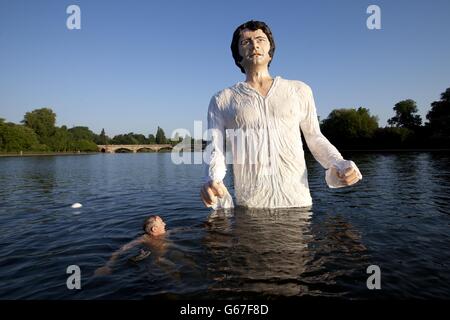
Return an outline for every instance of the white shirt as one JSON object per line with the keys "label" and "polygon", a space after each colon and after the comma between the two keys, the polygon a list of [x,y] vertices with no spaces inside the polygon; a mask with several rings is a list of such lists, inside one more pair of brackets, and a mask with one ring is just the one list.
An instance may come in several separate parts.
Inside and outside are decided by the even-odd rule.
{"label": "white shirt", "polygon": [[[333,166],[341,170],[351,166],[355,168],[359,177],[363,178],[353,161],[345,161],[340,153],[321,133],[311,87],[300,81],[289,80],[276,76],[267,95],[263,97],[260,93],[245,82],[240,82],[215,94],[211,99],[208,111],[208,126],[211,142],[208,147],[211,153],[207,176],[209,180],[222,181],[226,174],[226,163],[233,163],[234,184],[236,201],[239,206],[261,208],[303,207],[312,205],[301,137],[302,132],[309,148],[316,160],[326,169]],[[338,180],[330,175],[329,169],[326,178],[328,186],[334,188],[343,186]],[[231,152],[231,157],[225,156],[224,145],[228,147],[226,152]],[[227,143],[223,142],[226,135]]]}

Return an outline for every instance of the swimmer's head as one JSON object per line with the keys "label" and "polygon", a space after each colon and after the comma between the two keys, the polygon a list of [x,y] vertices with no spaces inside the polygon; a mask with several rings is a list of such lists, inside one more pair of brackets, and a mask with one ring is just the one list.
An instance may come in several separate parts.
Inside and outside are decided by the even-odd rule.
{"label": "swimmer's head", "polygon": [[166,232],[165,227],[166,224],[164,222],[159,216],[151,216],[147,218],[146,219],[143,224],[143,229],[145,233],[154,236],[162,235]]}

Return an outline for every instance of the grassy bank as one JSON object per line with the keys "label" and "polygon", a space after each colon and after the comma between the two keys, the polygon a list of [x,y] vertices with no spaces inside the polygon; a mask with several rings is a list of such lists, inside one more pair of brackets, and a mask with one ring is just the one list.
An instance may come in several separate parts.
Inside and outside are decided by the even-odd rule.
{"label": "grassy bank", "polygon": [[99,152],[37,152],[33,152],[29,151],[31,152],[4,152],[0,153],[0,157],[12,157],[33,156],[55,156],[74,155],[81,155],[96,154]]}

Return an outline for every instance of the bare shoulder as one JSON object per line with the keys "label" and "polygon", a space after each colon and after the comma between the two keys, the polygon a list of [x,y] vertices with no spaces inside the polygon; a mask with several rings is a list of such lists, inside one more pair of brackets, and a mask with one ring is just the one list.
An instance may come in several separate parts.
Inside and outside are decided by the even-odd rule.
{"label": "bare shoulder", "polygon": [[138,243],[143,243],[147,241],[148,236],[145,234],[143,234],[143,235],[139,237],[136,239],[134,240]]}

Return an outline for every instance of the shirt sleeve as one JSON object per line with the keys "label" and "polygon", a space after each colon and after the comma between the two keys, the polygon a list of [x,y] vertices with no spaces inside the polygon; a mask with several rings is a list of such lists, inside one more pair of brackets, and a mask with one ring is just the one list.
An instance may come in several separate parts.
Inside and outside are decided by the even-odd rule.
{"label": "shirt sleeve", "polygon": [[225,137],[225,128],[222,113],[219,109],[217,102],[217,97],[213,96],[210,101],[207,117],[208,129],[208,139],[209,143],[207,147],[207,169],[205,181],[212,181],[221,182],[224,178],[226,174],[226,164],[224,151]]}
{"label": "shirt sleeve", "polygon": [[343,160],[343,158],[339,152],[321,132],[318,119],[313,94],[311,88],[306,85],[303,91],[305,107],[305,115],[301,121],[300,126],[301,126],[301,130],[307,143],[309,149],[315,158],[325,169],[329,169],[336,161]]}
{"label": "shirt sleeve", "polygon": [[336,178],[332,174],[332,167],[341,172],[342,172],[351,165],[357,172],[358,177],[362,180],[362,176],[355,164],[351,161],[345,160],[339,152],[321,132],[317,115],[313,94],[311,88],[305,84],[304,92],[305,104],[305,111],[306,113],[300,124],[302,133],[303,133],[309,149],[315,158],[326,170],[326,183],[331,188],[337,188],[345,186]]}

